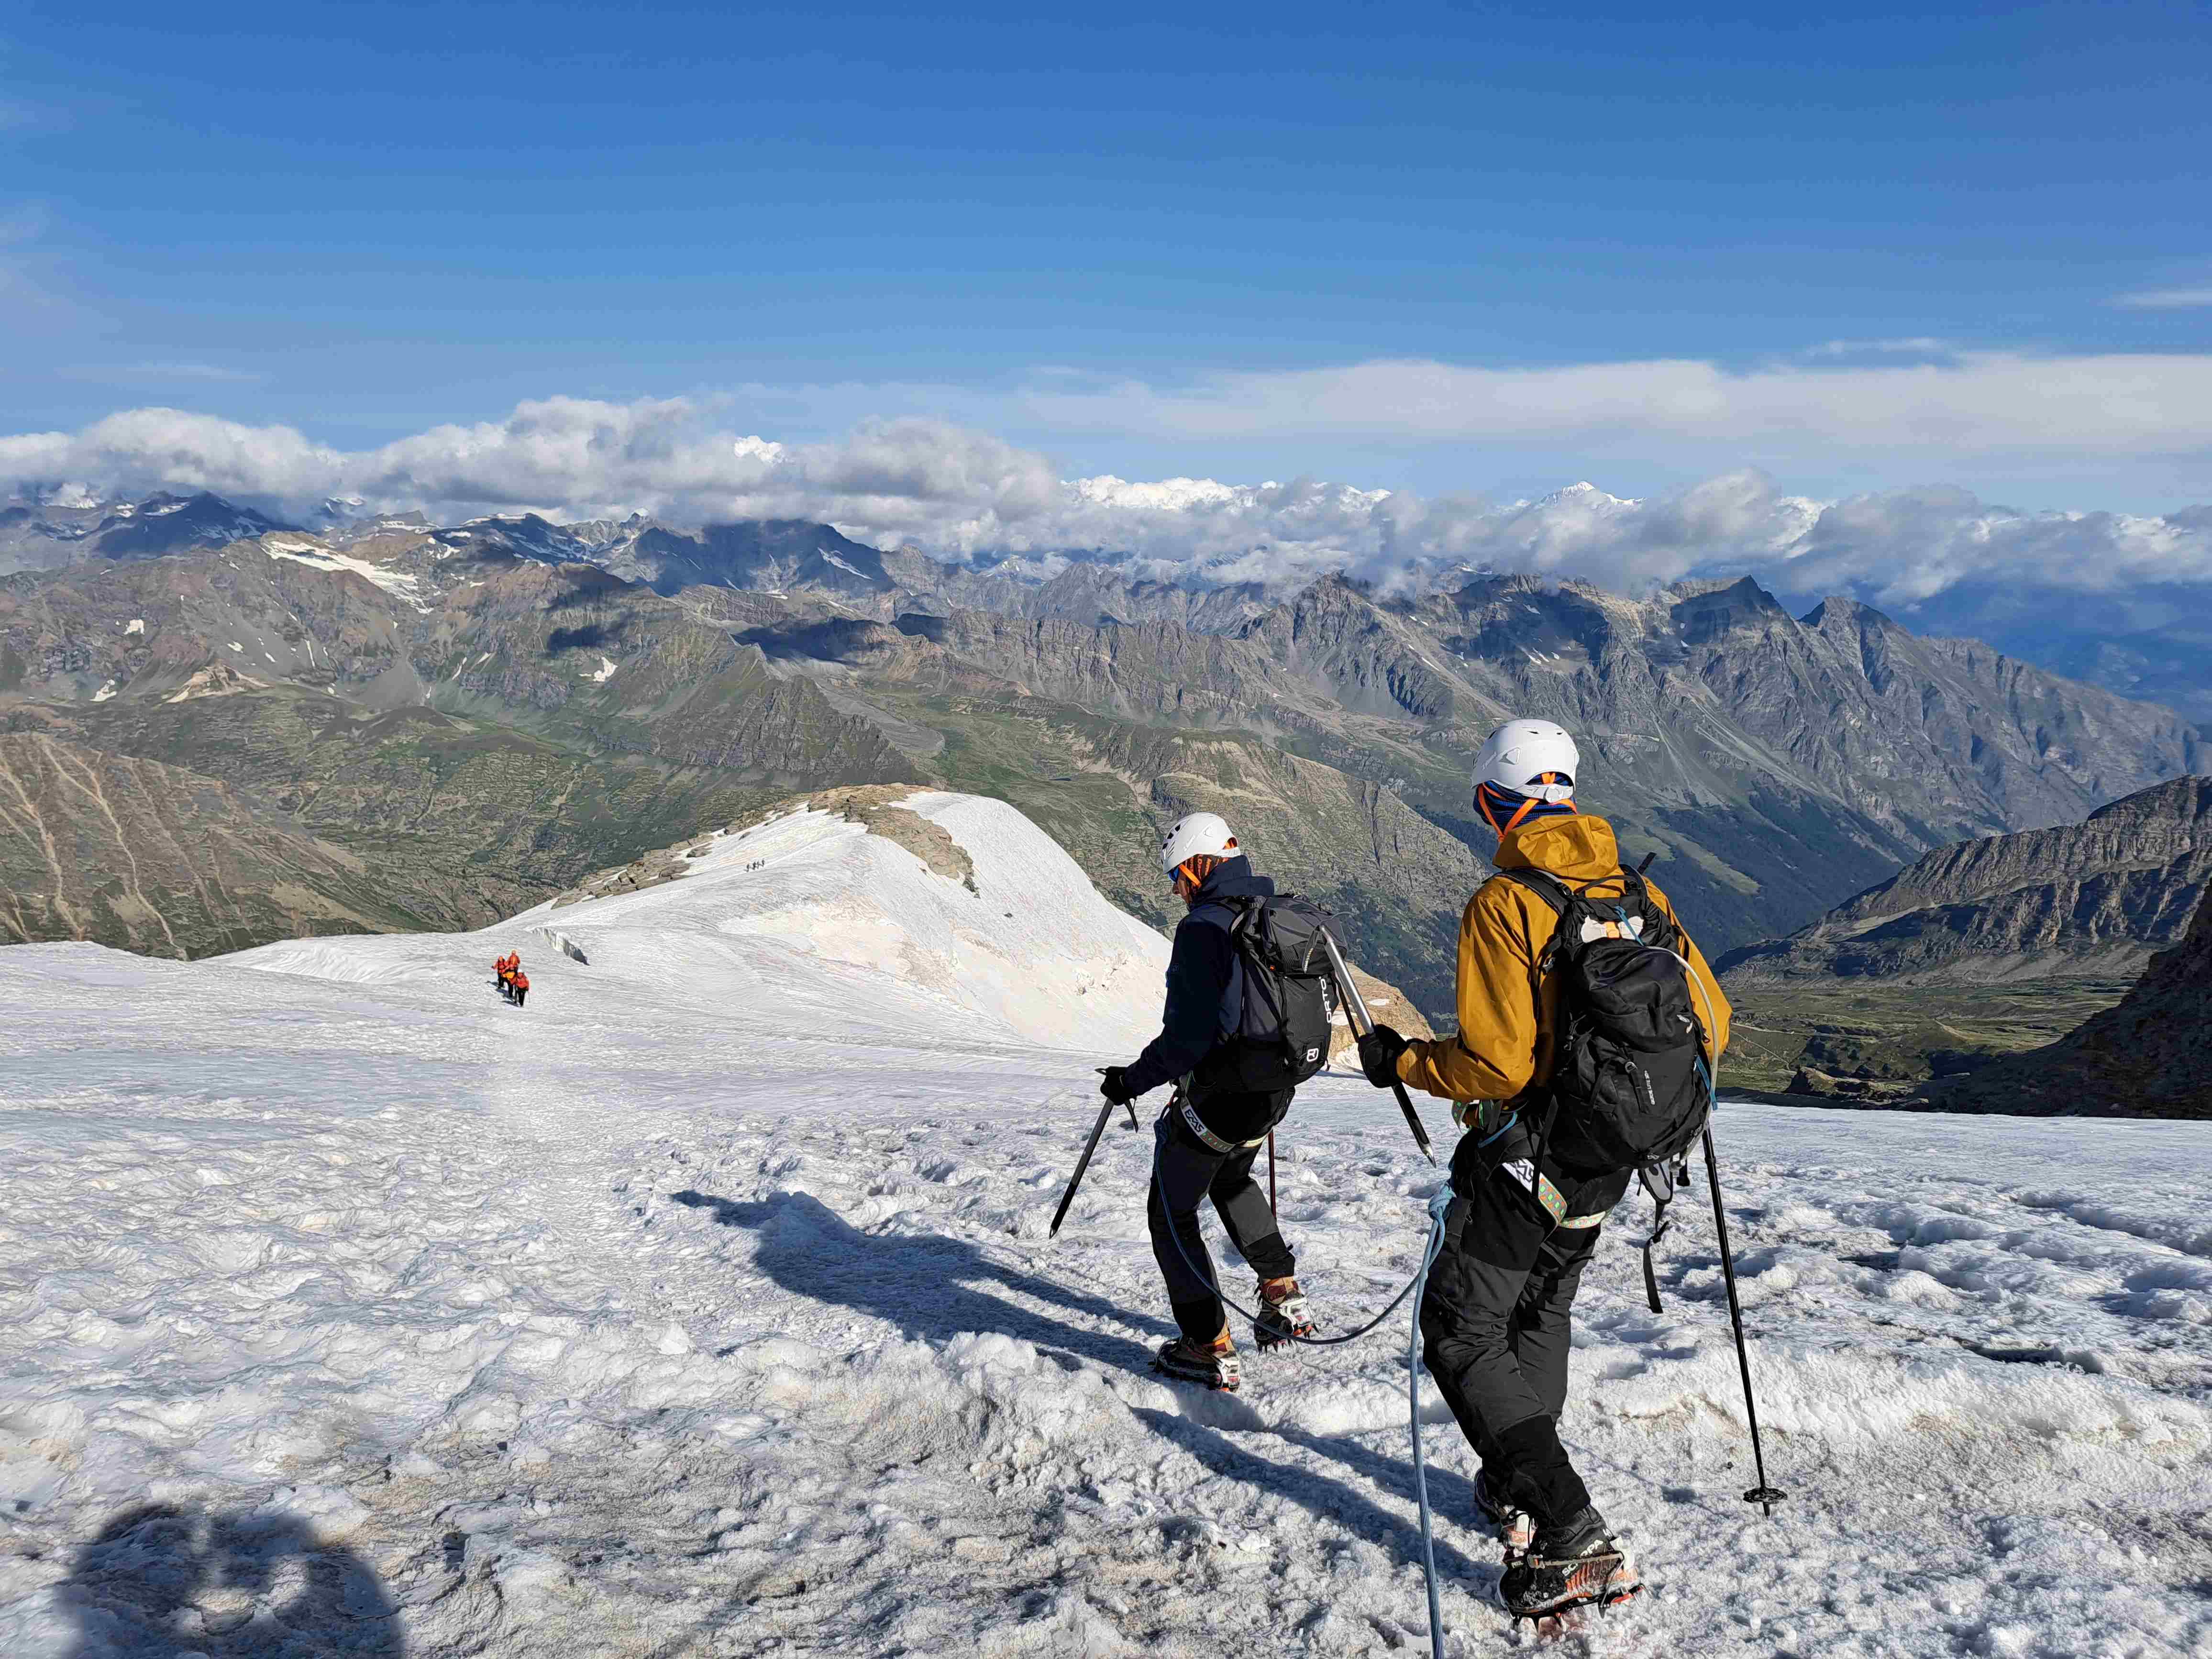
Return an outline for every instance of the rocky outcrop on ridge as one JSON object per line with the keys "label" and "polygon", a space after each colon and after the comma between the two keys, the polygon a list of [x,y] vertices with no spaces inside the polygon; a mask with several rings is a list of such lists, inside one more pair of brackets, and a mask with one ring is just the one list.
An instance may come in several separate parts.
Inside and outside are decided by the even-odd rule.
{"label": "rocky outcrop on ridge", "polygon": [[2064,974],[2123,977],[2140,972],[2154,951],[2179,942],[2212,879],[2212,777],[2185,777],[2144,789],[2100,809],[2079,824],[1974,840],[1929,854],[1891,879],[1856,896],[1797,934],[1738,949],[1722,958],[1717,966],[1736,983],[1829,976],[1990,982]]}

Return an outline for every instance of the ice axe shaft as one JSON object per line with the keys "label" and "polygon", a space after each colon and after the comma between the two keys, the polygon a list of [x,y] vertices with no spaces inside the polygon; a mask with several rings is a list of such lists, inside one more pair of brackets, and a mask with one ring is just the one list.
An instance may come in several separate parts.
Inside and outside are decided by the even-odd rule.
{"label": "ice axe shaft", "polygon": [[[1333,936],[1323,931],[1322,937],[1347,1017],[1355,1037],[1364,1036],[1373,1030],[1373,1024]],[[1390,1086],[1419,1150],[1433,1166],[1437,1161],[1428,1136],[1401,1082],[1393,1078]]]}
{"label": "ice axe shaft", "polygon": [[1744,1494],[1744,1501],[1759,1503],[1765,1515],[1771,1516],[1773,1504],[1786,1495],[1769,1486],[1764,1472],[1763,1454],[1747,1358],[1747,1352],[1737,1291],[1713,1137],[1709,1127],[1704,1133],[1703,1141],[1728,1301],[1738,1357],[1757,1480],[1756,1487]]}
{"label": "ice axe shaft", "polygon": [[1051,1223],[1048,1237],[1056,1237],[1067,1212],[1115,1105],[1113,1101],[1105,1101],[1103,1104]]}

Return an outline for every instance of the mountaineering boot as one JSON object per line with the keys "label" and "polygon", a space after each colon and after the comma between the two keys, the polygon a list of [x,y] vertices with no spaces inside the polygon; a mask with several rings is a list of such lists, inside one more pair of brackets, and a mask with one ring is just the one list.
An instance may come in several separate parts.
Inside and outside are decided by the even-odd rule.
{"label": "mountaineering boot", "polygon": [[1195,1382],[1213,1389],[1234,1393],[1239,1389],[1242,1369],[1226,1325],[1212,1343],[1201,1344],[1181,1336],[1162,1346],[1156,1355],[1153,1370],[1173,1379]]}
{"label": "mountaineering boot", "polygon": [[1508,1566],[1528,1552],[1536,1531],[1534,1516],[1498,1497],[1487,1485],[1486,1474],[1479,1470],[1474,1483],[1474,1499],[1479,1513],[1504,1548]]}
{"label": "mountaineering boot", "polygon": [[1260,1310],[1255,1322],[1255,1344],[1263,1350],[1279,1346],[1293,1339],[1314,1336],[1319,1328],[1295,1277],[1260,1280],[1256,1290]]}
{"label": "mountaineering boot", "polygon": [[1586,1506],[1573,1517],[1538,1529],[1527,1553],[1507,1566],[1499,1583],[1499,1596],[1513,1619],[1542,1620],[1586,1605],[1607,1606],[1636,1595],[1644,1586],[1627,1553],[1608,1533],[1602,1517],[1594,1506]]}

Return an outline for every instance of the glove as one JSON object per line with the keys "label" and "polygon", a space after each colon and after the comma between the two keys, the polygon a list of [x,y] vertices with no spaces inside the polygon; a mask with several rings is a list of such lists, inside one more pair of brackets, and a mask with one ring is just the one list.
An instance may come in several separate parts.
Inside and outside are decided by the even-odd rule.
{"label": "glove", "polygon": [[1114,1104],[1125,1104],[1134,1098],[1134,1091],[1129,1090],[1125,1084],[1126,1067],[1115,1066],[1103,1068],[1098,1091],[1109,1102]]}
{"label": "glove", "polygon": [[1389,1025],[1377,1024],[1358,1040],[1358,1050],[1364,1071],[1371,1085],[1383,1089],[1397,1080],[1397,1060],[1408,1045],[1407,1040]]}

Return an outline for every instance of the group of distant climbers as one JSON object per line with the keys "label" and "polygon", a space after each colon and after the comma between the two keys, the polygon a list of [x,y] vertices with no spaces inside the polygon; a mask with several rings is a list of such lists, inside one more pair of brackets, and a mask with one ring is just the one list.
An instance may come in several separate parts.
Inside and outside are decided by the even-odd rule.
{"label": "group of distant climbers", "polygon": [[[1642,1173],[1656,1199],[1707,1120],[1713,1066],[1729,1038],[1729,1003],[1658,886],[1622,863],[1612,827],[1574,802],[1581,758],[1569,733],[1548,721],[1515,719],[1492,732],[1475,762],[1474,807],[1498,838],[1494,874],[1466,904],[1457,942],[1457,1032],[1425,1042],[1376,1024],[1358,1038],[1361,1068],[1377,1088],[1402,1083],[1449,1100],[1464,1133],[1451,1161],[1449,1209],[1419,1310],[1425,1365],[1482,1465],[1473,1488],[1479,1519],[1505,1547],[1500,1598],[1515,1616],[1534,1618],[1636,1595],[1643,1581],[1593,1502],[1558,1432],[1567,1392],[1571,1306],[1604,1220]],[[1159,1349],[1155,1369],[1178,1379],[1235,1390],[1241,1373],[1220,1290],[1195,1218],[1207,1198],[1258,1280],[1255,1336],[1261,1348],[1311,1338],[1318,1327],[1272,1206],[1251,1176],[1254,1160],[1326,1053],[1283,1037],[1293,1022],[1280,963],[1255,950],[1282,900],[1218,816],[1197,812],[1176,822],[1161,845],[1162,865],[1188,911],[1175,933],[1162,1030],[1133,1063],[1105,1068],[1100,1091],[1116,1106],[1165,1083],[1176,1090],[1156,1124],[1149,1228],[1179,1335]]]}
{"label": "group of distant climbers", "polygon": [[519,951],[499,957],[495,963],[496,985],[501,995],[518,1008],[524,1006],[529,988],[529,980],[522,969]]}

